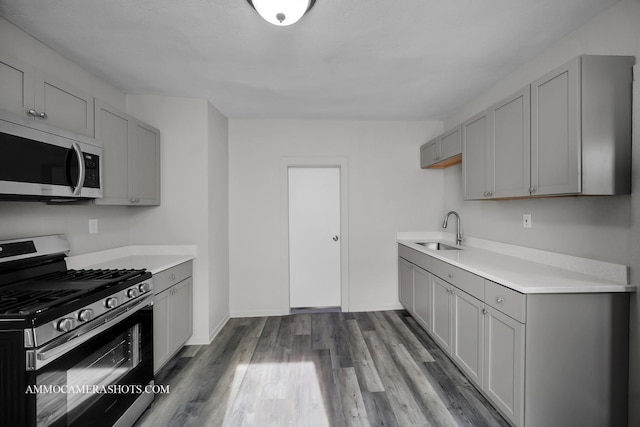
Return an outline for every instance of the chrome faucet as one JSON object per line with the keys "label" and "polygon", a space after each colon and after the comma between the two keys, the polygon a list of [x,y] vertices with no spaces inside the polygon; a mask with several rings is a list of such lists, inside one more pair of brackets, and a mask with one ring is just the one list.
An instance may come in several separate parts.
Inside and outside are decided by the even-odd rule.
{"label": "chrome faucet", "polygon": [[446,214],[443,222],[442,225],[443,228],[447,228],[449,216],[453,214],[457,219],[457,224],[456,243],[457,245],[461,245],[463,238],[462,239],[461,228],[461,222],[460,217],[458,213],[454,211],[451,211]]}

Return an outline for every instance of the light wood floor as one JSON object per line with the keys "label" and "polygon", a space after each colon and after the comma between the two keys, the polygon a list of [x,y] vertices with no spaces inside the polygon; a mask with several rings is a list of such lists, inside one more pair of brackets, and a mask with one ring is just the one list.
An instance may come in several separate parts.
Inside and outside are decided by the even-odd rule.
{"label": "light wood floor", "polygon": [[507,422],[489,404],[405,311],[299,314],[279,317],[231,319],[210,346],[187,347],[159,373],[155,383],[170,385],[170,394],[159,395],[138,422],[138,426],[346,426],[508,426]]}

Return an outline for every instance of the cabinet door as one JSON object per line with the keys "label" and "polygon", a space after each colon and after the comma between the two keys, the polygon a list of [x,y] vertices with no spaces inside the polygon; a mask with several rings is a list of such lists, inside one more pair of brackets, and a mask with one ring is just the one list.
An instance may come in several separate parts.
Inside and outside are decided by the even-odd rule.
{"label": "cabinet door", "polygon": [[572,194],[581,192],[580,95],[580,57],[549,73],[531,84],[531,186],[533,195]]}
{"label": "cabinet door", "polygon": [[483,371],[484,365],[484,317],[483,313],[484,303],[464,292],[459,290],[455,290],[453,296],[453,327],[452,356],[454,360],[473,382],[480,387],[482,386]]}
{"label": "cabinet door", "polygon": [[414,308],[413,304],[414,300],[414,270],[412,264],[402,258],[398,258],[399,280],[399,301],[409,312],[414,313]]}
{"label": "cabinet door", "polygon": [[440,146],[439,139],[435,139],[421,147],[421,167],[426,168],[440,160]]}
{"label": "cabinet door", "polygon": [[489,197],[488,193],[493,191],[485,177],[493,175],[493,157],[492,148],[490,144],[491,126],[491,109],[488,109],[467,121],[462,125],[463,139],[463,172],[464,194],[465,200],[484,199]]}
{"label": "cabinet door", "polygon": [[0,109],[13,112],[24,116],[27,110],[35,108],[34,85],[34,72],[31,67],[17,60],[4,56],[0,57],[0,98]]}
{"label": "cabinet door", "polygon": [[429,332],[431,331],[431,274],[428,272],[418,267],[414,267],[414,305],[416,318],[420,321],[425,329]]}
{"label": "cabinet door", "polygon": [[454,156],[458,155],[462,152],[462,148],[461,127],[459,126],[454,129],[450,131],[443,135],[440,139],[440,155],[441,159],[447,159]]}
{"label": "cabinet door", "polygon": [[494,191],[493,197],[529,197],[530,179],[530,86],[527,87],[493,107],[493,136],[494,158],[494,174],[488,178],[493,182]]}
{"label": "cabinet door", "polygon": [[452,327],[451,304],[451,285],[431,274],[431,302],[432,318],[431,322],[432,336],[440,346],[446,353],[451,354]]}
{"label": "cabinet door", "polygon": [[103,198],[94,200],[96,204],[120,205],[131,205],[129,194],[129,180],[128,149],[132,135],[129,116],[100,102],[96,102],[95,136],[98,141],[102,143],[103,153],[102,171],[103,193]]}
{"label": "cabinet door", "polygon": [[49,76],[44,75],[41,82],[36,82],[35,92],[36,100],[36,110],[47,114],[46,122],[52,125],[75,133],[93,137],[94,135],[94,98],[64,82]]}
{"label": "cabinet door", "polygon": [[171,354],[179,349],[191,337],[192,333],[193,316],[192,279],[188,278],[170,289],[170,332],[169,336],[170,338]]}
{"label": "cabinet door", "polygon": [[485,348],[484,355],[485,359],[484,374],[482,389],[496,406],[517,426],[523,426],[524,386],[524,366],[525,326],[513,319],[494,309],[487,309],[487,313],[484,317],[485,327]]}
{"label": "cabinet door", "polygon": [[154,328],[153,332],[154,372],[158,372],[170,356],[172,352],[171,345],[169,338],[170,323],[169,316],[169,300],[171,289],[168,289],[154,296],[153,321]]}
{"label": "cabinet door", "polygon": [[136,120],[134,122],[133,143],[129,147],[129,181],[130,195],[133,199],[135,204],[140,205],[160,205],[160,134],[158,130],[150,126]]}

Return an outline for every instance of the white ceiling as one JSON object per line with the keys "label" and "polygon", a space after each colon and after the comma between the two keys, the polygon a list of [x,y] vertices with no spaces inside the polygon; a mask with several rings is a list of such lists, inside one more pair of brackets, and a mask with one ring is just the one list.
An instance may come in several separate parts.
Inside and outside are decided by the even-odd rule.
{"label": "white ceiling", "polygon": [[284,118],[420,120],[444,118],[572,30],[613,4],[617,0],[317,0],[312,10],[297,23],[288,27],[277,27],[267,23],[243,0],[0,0],[0,15],[83,67],[128,93],[206,98],[229,118]]}

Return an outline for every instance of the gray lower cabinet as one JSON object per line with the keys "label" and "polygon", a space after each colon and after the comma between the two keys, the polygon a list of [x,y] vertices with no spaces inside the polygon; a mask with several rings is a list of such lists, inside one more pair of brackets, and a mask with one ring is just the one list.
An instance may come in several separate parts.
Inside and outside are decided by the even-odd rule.
{"label": "gray lower cabinet", "polygon": [[452,303],[451,299],[452,293],[452,286],[443,280],[435,276],[432,276],[431,285],[432,285],[431,302],[432,317],[431,320],[431,335],[444,351],[450,354],[451,349],[453,329],[452,309]]}
{"label": "gray lower cabinet", "polygon": [[399,269],[412,272],[413,297],[411,313],[442,349],[488,399],[516,427],[544,427],[626,425],[628,365],[629,297],[626,293],[553,294],[523,294],[407,247],[399,244]]}
{"label": "gray lower cabinet", "polygon": [[485,332],[484,303],[463,291],[454,288],[452,295],[452,336],[451,355],[453,359],[477,386],[482,387],[484,363]]}
{"label": "gray lower cabinet", "polygon": [[414,313],[414,276],[412,264],[402,258],[398,258],[399,278],[399,301],[409,312]]}
{"label": "gray lower cabinet", "polygon": [[78,89],[67,83],[12,57],[1,55],[0,60],[0,105],[1,109],[25,116],[31,117],[36,120],[82,135],[93,137],[94,133],[94,97]]}
{"label": "gray lower cabinet", "polygon": [[154,364],[154,372],[158,372],[162,367],[186,342],[192,336],[193,318],[193,295],[192,262],[187,262],[154,275]]}
{"label": "gray lower cabinet", "polygon": [[484,366],[480,365],[480,369],[484,369],[484,374],[481,381],[483,390],[498,409],[518,426],[524,425],[523,414],[524,399],[525,325],[494,309],[488,309],[483,317],[484,350]]}
{"label": "gray lower cabinet", "polygon": [[432,304],[431,306],[432,275],[427,271],[419,267],[415,266],[413,267],[414,275],[414,315],[426,330],[431,330],[431,322]]}
{"label": "gray lower cabinet", "polygon": [[96,204],[137,206],[144,205],[160,205],[160,134],[158,130],[141,122],[133,117],[98,101],[96,105],[96,127],[95,138],[103,144],[103,198],[94,200]]}

